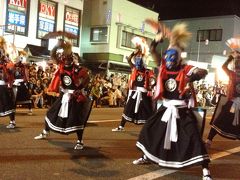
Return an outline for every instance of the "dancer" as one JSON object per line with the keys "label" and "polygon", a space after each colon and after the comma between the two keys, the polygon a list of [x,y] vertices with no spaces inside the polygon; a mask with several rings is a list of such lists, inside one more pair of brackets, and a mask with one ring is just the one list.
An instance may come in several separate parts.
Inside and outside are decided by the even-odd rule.
{"label": "dancer", "polygon": [[[232,53],[225,62],[222,67],[225,72],[228,76],[229,78],[229,82],[227,98],[228,100],[221,108],[219,104],[215,110],[215,111],[213,118],[211,122],[211,127],[207,140],[205,141],[207,149],[208,148],[210,148],[212,142],[214,137],[218,134],[222,136],[227,138],[237,140],[235,139],[240,139],[240,119],[239,115],[240,107],[240,73],[239,75],[240,69],[240,52],[235,50]],[[229,70],[228,65],[232,62],[233,62],[235,66],[234,70]],[[220,109],[220,113],[216,116],[216,112],[219,111]]]}
{"label": "dancer", "polygon": [[29,78],[28,73],[29,75],[28,69],[24,63],[23,62],[26,58],[27,53],[24,51],[19,51],[19,55],[16,60],[15,65],[14,76],[13,89],[15,100],[15,105],[20,104],[27,104],[29,112],[28,111],[28,115],[32,115],[32,105],[31,94],[30,94],[28,86]]}
{"label": "dancer", "polygon": [[[153,114],[152,91],[155,84],[155,79],[153,71],[146,68],[146,64],[144,62],[144,57],[145,53],[141,47],[142,46],[137,46],[137,47],[136,51],[131,54],[127,59],[130,66],[132,70],[132,73],[130,79],[129,86],[128,99],[126,104],[124,108],[124,111],[122,115],[122,119],[119,126],[116,128],[112,129],[113,132],[122,131],[124,131],[124,127],[127,121],[130,122],[137,124],[142,124],[146,122],[147,118]],[[132,59],[134,59],[133,63]]]}
{"label": "dancer", "polygon": [[0,37],[0,93],[0,117],[7,116],[9,116],[10,120],[9,126],[8,124],[5,128],[12,129],[16,127],[15,116],[15,109],[13,97],[12,84],[12,69],[13,69],[6,54],[6,43],[5,39],[1,36]]}
{"label": "dancer", "polygon": [[[183,64],[181,56],[181,52],[185,49],[187,42],[191,36],[191,33],[187,31],[186,24],[177,24],[171,31],[162,24],[154,21],[155,20],[147,20],[146,22],[150,24],[152,23],[157,24],[159,32],[154,40],[150,49],[157,64],[160,64],[155,95],[154,95],[156,99],[162,99],[162,105],[154,115],[148,119],[140,133],[138,141],[136,145],[144,154],[142,158],[133,161],[133,164],[143,164],[152,161],[163,167],[176,168],[182,168],[187,166],[201,164],[203,168],[203,180],[211,180],[210,172],[208,168],[209,158],[197,126],[197,121],[192,111],[188,106],[188,92],[189,88],[185,89],[188,82],[192,82],[204,78],[208,74],[206,70],[201,69],[188,65]],[[156,51],[156,46],[166,37],[168,36],[170,43],[162,58]]]}
{"label": "dancer", "polygon": [[[49,87],[49,91],[54,92],[58,92],[60,87],[60,95],[48,111],[45,117],[45,128],[41,134],[35,137],[35,139],[46,139],[49,134],[50,130],[60,133],[64,134],[68,134],[76,132],[78,139],[74,149],[83,149],[83,143],[82,139],[83,131],[90,113],[92,104],[90,99],[86,95],[85,97],[84,87],[86,87],[89,81],[88,69],[75,64],[73,61],[73,56],[72,47],[70,43],[63,40],[59,40],[58,44],[53,48],[51,55],[52,59],[56,60],[59,65],[54,77]],[[62,50],[64,52],[59,52]]]}

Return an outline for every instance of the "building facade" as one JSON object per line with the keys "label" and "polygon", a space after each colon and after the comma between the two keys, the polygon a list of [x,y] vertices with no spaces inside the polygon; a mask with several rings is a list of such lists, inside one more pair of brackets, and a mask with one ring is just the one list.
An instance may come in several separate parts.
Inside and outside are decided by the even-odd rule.
{"label": "building facade", "polygon": [[186,22],[188,26],[188,29],[192,32],[192,36],[191,40],[187,49],[186,48],[187,55],[186,59],[198,62],[207,63],[210,65],[212,64],[212,60],[217,56],[226,57],[231,50],[227,46],[225,42],[232,37],[234,37],[240,34],[240,17],[233,15],[228,16],[206,17],[198,18],[194,18],[182,19],[163,21],[169,27],[173,27],[173,25],[179,22]]}
{"label": "building facade", "polygon": [[[192,33],[192,37],[189,43],[188,48],[186,48],[186,61],[190,64],[200,67],[208,69],[210,75],[205,79],[212,84],[216,81],[225,81],[227,84],[228,79],[222,70],[221,66],[225,61],[231,50],[226,44],[226,41],[231,38],[240,35],[240,18],[235,15],[229,15],[227,16],[206,17],[196,18],[179,19],[173,20],[168,20],[164,21],[164,24],[171,28],[178,22],[185,22],[188,26],[189,31]],[[167,48],[167,43],[161,48]]]}
{"label": "building facade", "polygon": [[73,40],[73,51],[80,54],[80,40],[82,27],[81,23],[83,11],[83,0],[0,0],[0,12],[2,12],[2,16],[0,19],[0,35],[5,37],[6,41],[13,43],[19,49],[23,49],[27,47],[31,49],[30,54],[32,51],[32,58],[41,58],[41,53],[36,55],[35,49],[39,52],[43,51],[45,56],[47,54],[44,48],[48,49],[48,45],[51,45],[50,41],[43,39],[44,35],[50,32],[57,31],[63,31],[70,32],[78,36],[78,39]]}
{"label": "building facade", "polygon": [[[98,71],[100,70],[109,72],[113,71],[118,72],[129,72],[130,69],[127,63],[126,58],[128,56],[135,50],[131,40],[134,36],[140,36],[145,38],[149,44],[156,35],[152,33],[152,29],[144,23],[145,18],[150,18],[157,19],[158,15],[157,13],[142,7],[126,0],[86,0],[84,4],[83,25],[81,53],[84,59],[84,63],[94,70]],[[154,65],[149,55],[149,67],[153,67]]]}

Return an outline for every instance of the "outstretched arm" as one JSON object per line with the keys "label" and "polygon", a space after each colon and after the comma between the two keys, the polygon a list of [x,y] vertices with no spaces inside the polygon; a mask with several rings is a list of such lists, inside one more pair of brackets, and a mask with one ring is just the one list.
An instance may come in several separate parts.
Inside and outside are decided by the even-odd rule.
{"label": "outstretched arm", "polygon": [[189,77],[189,82],[192,82],[197,81],[201,79],[205,78],[205,77],[208,73],[208,71],[204,69],[199,68],[195,68],[192,72]]}
{"label": "outstretched arm", "polygon": [[[161,56],[156,50],[157,46],[159,42],[159,41],[157,41],[154,39],[151,44],[150,47],[150,51],[153,59],[157,66],[160,66],[161,62]],[[163,40],[160,41],[161,43],[162,41]]]}
{"label": "outstretched arm", "polygon": [[136,54],[136,52],[132,52],[130,55],[130,56],[127,57],[127,60],[129,64],[131,69],[134,68],[134,65],[131,60]]}
{"label": "outstretched arm", "polygon": [[234,59],[233,55],[229,55],[228,58],[222,66],[222,68],[227,75],[229,76],[231,72],[232,71],[228,69],[228,66],[230,62]]}

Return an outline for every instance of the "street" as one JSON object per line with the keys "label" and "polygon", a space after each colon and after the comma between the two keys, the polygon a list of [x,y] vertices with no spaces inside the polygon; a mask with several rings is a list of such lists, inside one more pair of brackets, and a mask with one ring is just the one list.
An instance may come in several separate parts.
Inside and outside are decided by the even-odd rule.
{"label": "street", "polygon": [[[124,132],[112,132],[111,129],[118,126],[123,108],[97,108],[93,109],[84,133],[84,150],[73,150],[76,140],[76,134],[67,135],[63,135],[52,132],[47,140],[34,140],[33,138],[41,132],[44,126],[44,116],[47,109],[34,109],[32,116],[27,115],[27,109],[17,109],[16,118],[17,128],[11,130],[5,128],[9,121],[8,117],[0,118],[0,180],[41,180],[56,179],[60,180],[64,179],[68,180],[83,179],[162,179],[168,180],[172,179],[187,180],[198,180],[202,178],[202,170],[200,166],[186,168],[179,170],[162,168],[155,164],[139,165],[133,165],[132,161],[137,158],[141,157],[141,153],[135,146],[141,126],[139,126],[127,123]],[[210,168],[213,179],[218,180],[226,180],[224,179],[235,180],[240,179],[240,142],[226,139],[217,135],[214,140],[211,148],[209,152],[212,159],[210,164]],[[204,133],[204,141],[209,131],[209,123],[211,116],[211,111],[207,117],[206,127]]]}

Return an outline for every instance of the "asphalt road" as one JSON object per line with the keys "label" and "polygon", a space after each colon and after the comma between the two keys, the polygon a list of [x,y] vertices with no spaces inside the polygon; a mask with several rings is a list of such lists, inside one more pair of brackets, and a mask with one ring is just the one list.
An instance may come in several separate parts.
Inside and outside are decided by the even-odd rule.
{"label": "asphalt road", "polygon": [[[28,116],[25,109],[18,109],[16,118],[17,122],[17,128],[12,130],[4,128],[8,123],[8,117],[0,118],[0,180],[49,180],[102,179],[135,179],[192,180],[200,180],[202,174],[201,167],[194,167],[178,170],[162,168],[155,164],[141,165],[133,165],[132,161],[141,156],[141,152],[136,148],[135,144],[140,130],[142,126],[133,125],[129,123],[126,124],[125,132],[111,132],[112,128],[116,127],[119,123],[123,108],[99,108],[93,110],[90,116],[88,125],[84,134],[84,150],[73,150],[76,140],[76,135],[72,134],[67,136],[54,133],[53,132],[47,140],[34,140],[33,138],[41,132],[44,124],[43,118],[47,109],[36,109],[32,116]],[[223,180],[227,179],[232,180],[240,180],[240,145],[239,141],[227,140],[217,135],[209,152],[213,160],[210,165],[212,175],[214,179]],[[204,133],[204,139],[209,130],[208,122],[212,113],[208,112],[208,119]]]}

